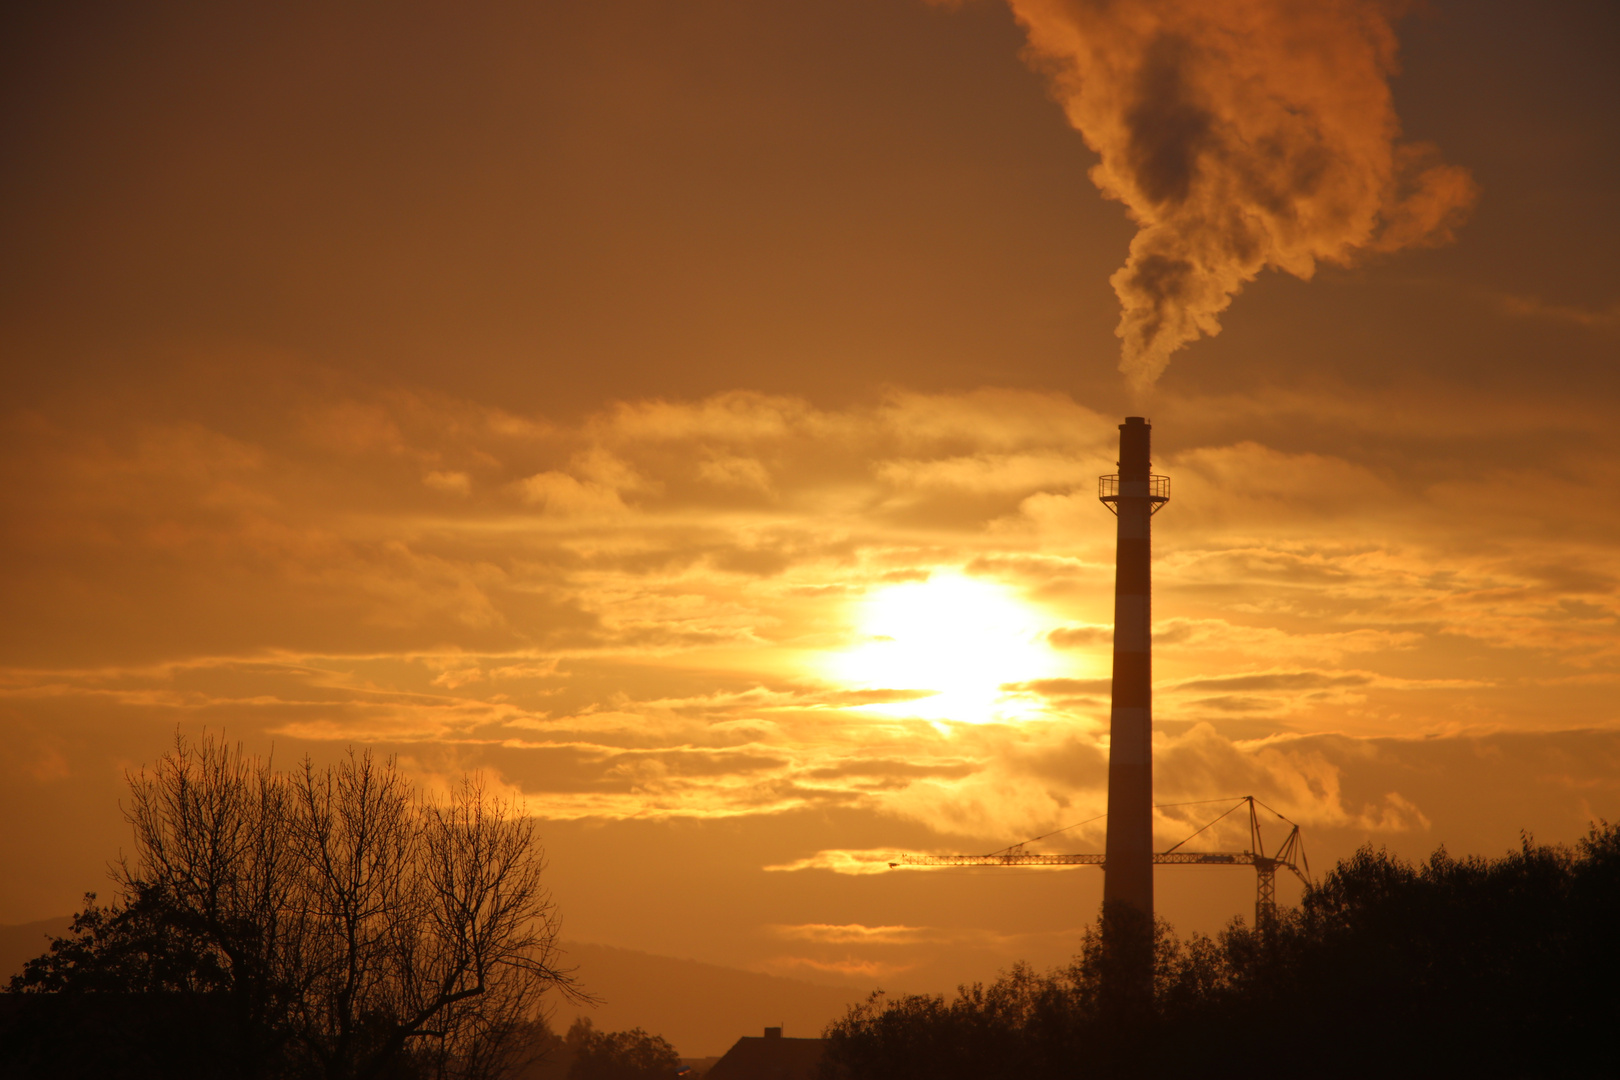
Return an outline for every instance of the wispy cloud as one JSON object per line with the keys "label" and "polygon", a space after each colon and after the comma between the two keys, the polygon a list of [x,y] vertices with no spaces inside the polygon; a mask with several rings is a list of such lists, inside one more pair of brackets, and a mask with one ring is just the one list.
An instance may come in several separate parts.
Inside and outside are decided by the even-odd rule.
{"label": "wispy cloud", "polygon": [[860,876],[887,873],[893,868],[891,864],[897,861],[905,854],[924,854],[884,849],[850,850],[828,849],[787,863],[764,866],[764,870],[772,872],[794,872],[806,870],[828,870],[835,873]]}
{"label": "wispy cloud", "polygon": [[1500,297],[1499,302],[1502,310],[1513,316],[1568,324],[1599,331],[1612,331],[1620,327],[1620,300],[1602,308],[1550,302],[1534,296],[1508,294]]}
{"label": "wispy cloud", "polygon": [[769,928],[778,936],[793,940],[811,941],[826,944],[914,944],[940,940],[939,932],[927,927],[899,926],[868,926],[860,924],[813,924],[776,925]]}

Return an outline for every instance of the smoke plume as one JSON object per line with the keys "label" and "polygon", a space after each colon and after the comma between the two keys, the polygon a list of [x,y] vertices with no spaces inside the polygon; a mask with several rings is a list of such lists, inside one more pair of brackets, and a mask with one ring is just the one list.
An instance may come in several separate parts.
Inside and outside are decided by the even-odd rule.
{"label": "smoke plume", "polygon": [[1123,340],[1121,369],[1139,392],[1151,387],[1177,349],[1203,335],[1219,333],[1219,314],[1264,267],[1276,267],[1308,280],[1319,261],[1346,264],[1365,254],[1448,242],[1477,195],[1468,172],[1439,162],[1433,147],[1401,143],[1388,81],[1397,68],[1391,4],[1378,0],[1007,0],[1029,37],[1028,60],[1048,77],[1070,121],[1102,159],[1090,175],[1105,196],[1122,201],[1139,227],[1125,265],[1110,278],[1124,310],[1117,332]]}

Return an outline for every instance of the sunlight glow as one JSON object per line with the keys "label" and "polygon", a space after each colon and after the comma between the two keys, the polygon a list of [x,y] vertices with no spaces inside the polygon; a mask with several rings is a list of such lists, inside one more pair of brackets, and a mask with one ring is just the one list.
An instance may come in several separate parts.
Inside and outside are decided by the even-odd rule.
{"label": "sunlight glow", "polygon": [[1065,665],[1063,659],[1048,646],[1045,636],[1055,622],[1004,586],[952,573],[937,573],[927,581],[881,587],[862,601],[857,614],[858,644],[832,658],[829,675],[853,688],[932,691],[929,697],[868,707],[884,714],[979,723],[1025,719],[1041,712],[1039,703],[1026,694],[1004,691],[1003,685],[1056,676]]}

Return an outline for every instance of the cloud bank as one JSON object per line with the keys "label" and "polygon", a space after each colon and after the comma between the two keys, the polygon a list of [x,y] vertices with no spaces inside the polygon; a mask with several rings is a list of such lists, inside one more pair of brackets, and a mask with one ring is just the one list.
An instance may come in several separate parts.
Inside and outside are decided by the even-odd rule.
{"label": "cloud bank", "polygon": [[[1002,391],[890,397],[843,409],[742,391],[692,400],[623,400],[568,426],[426,394],[355,389],[347,399],[295,404],[270,436],[143,420],[118,427],[70,415],[15,417],[37,451],[9,485],[18,507],[5,532],[17,612],[1,688],[31,777],[74,769],[59,723],[212,726],[297,747],[334,748],[351,741],[394,747],[431,784],[470,766],[490,769],[538,815],[557,821],[716,821],[850,809],[991,849],[1100,812],[1105,778],[1112,520],[1094,501],[1093,476],[1109,469],[1114,424],[1060,396]],[[1468,461],[1421,479],[1323,435],[1311,453],[1215,436],[1163,452],[1180,495],[1157,529],[1157,719],[1164,798],[1256,793],[1310,827],[1402,834],[1435,815],[1405,784],[1351,784],[1359,742],[1605,724],[1620,656],[1613,639],[1620,560],[1606,541],[1611,508],[1571,502],[1588,519],[1557,541],[1502,514],[1521,476],[1482,474]],[[772,863],[859,870],[885,856],[797,853]],[[1379,413],[1386,443],[1428,432],[1431,417]],[[962,671],[995,654],[982,685],[955,692]],[[1002,606],[958,614],[952,606],[983,593]],[[909,621],[890,606],[932,596]],[[1314,407],[1300,406],[1299,421],[1322,433]],[[943,639],[957,659],[929,666]],[[1547,476],[1570,467],[1551,447]]]}

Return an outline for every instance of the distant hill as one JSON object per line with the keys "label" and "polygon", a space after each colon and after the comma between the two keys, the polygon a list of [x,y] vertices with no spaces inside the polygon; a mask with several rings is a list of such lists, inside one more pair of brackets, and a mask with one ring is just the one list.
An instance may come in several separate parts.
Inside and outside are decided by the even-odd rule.
{"label": "distant hill", "polygon": [[866,991],[857,987],[841,988],[601,945],[565,941],[565,965],[577,967],[577,975],[586,990],[605,1001],[595,1009],[560,1006],[550,1024],[562,1034],[577,1015],[587,1015],[598,1029],[621,1030],[637,1027],[664,1037],[686,1058],[723,1055],[741,1036],[760,1036],[766,1026],[781,1026],[789,1037],[815,1037],[852,1003],[864,999]]}
{"label": "distant hill", "polygon": [[[723,1055],[741,1035],[759,1036],[765,1026],[782,1026],[790,1037],[817,1037],[828,1022],[842,1015],[849,1004],[864,998],[866,991],[854,986],[846,989],[603,945],[567,942],[565,964],[578,969],[577,975],[586,990],[604,1002],[594,1009],[557,1005],[550,1024],[561,1035],[578,1015],[588,1016],[599,1030],[624,1030],[637,1027],[666,1038],[683,1057],[694,1058]],[[0,987],[28,960],[45,952],[50,937],[66,934],[72,919],[64,916],[24,924],[0,925]]]}
{"label": "distant hill", "polygon": [[0,925],[0,989],[4,988],[12,975],[19,973],[27,961],[46,952],[50,938],[65,935],[69,929],[72,921],[69,915],[22,924]]}

